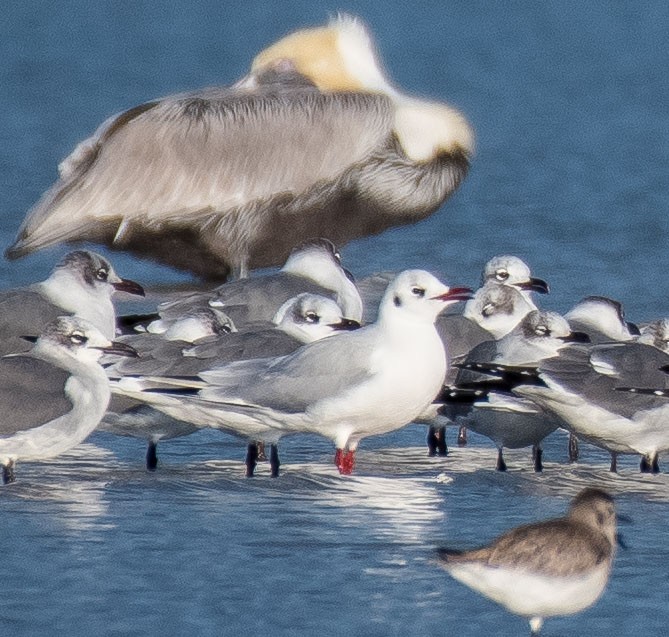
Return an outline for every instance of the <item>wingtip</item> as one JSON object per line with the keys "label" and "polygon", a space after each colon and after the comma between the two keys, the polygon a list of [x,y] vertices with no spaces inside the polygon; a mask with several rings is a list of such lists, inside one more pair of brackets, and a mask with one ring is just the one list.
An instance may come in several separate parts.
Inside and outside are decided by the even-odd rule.
{"label": "wingtip", "polygon": [[21,245],[21,241],[17,240],[16,242],[5,250],[4,253],[5,258],[11,261],[15,260],[27,255],[30,251],[30,250]]}

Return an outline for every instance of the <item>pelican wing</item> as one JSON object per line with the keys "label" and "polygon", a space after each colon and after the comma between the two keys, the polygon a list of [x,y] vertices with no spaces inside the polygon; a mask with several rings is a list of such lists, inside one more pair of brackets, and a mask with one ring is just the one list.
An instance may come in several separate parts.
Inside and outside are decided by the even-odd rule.
{"label": "pelican wing", "polygon": [[88,238],[106,241],[122,238],[125,225],[138,221],[146,227],[158,229],[164,224],[190,216],[220,214],[281,196],[289,198],[335,178],[388,142],[393,124],[390,100],[383,95],[358,93],[322,93],[310,88],[292,88],[285,90],[253,91],[214,89],[168,98],[136,107],[106,122],[91,139],[84,141],[61,166],[61,179],[47,192],[29,214],[9,255],[15,257],[56,242]]}

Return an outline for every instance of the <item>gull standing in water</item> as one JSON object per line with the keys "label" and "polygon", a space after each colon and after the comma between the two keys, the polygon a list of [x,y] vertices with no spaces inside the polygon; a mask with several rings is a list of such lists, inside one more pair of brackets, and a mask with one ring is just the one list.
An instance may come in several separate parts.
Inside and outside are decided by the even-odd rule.
{"label": "gull standing in water", "polygon": [[[122,337],[122,341],[132,345],[139,351],[139,357],[130,365],[116,364],[108,368],[108,375],[113,378],[127,376],[193,376],[204,370],[233,361],[288,355],[302,345],[333,335],[343,330],[356,329],[360,324],[344,317],[341,309],[332,299],[303,292],[280,307],[271,324],[256,323],[247,325],[244,330],[220,335],[198,333],[199,337],[188,343],[183,340],[168,340],[171,334],[184,332],[177,330],[180,322],[175,322],[165,334],[146,334]],[[142,402],[122,396],[113,396],[109,410],[99,428],[112,433],[147,439],[147,469],[154,470],[157,465],[157,443],[162,440],[190,434],[201,427],[190,423],[190,419],[179,420],[157,411]],[[247,476],[252,477],[260,452],[258,442],[254,440],[249,443],[247,458]],[[270,462],[273,476],[278,475],[279,467],[278,449],[273,444],[270,453]]]}
{"label": "gull standing in water", "polygon": [[4,483],[14,482],[15,462],[38,460],[57,456],[83,441],[96,428],[106,410],[111,396],[108,379],[98,360],[104,352],[125,356],[135,356],[136,352],[128,345],[111,341],[90,323],[77,317],[60,317],[47,325],[29,352],[0,357],[0,410],[3,415],[0,425],[0,463],[2,467]]}
{"label": "gull standing in water", "polygon": [[309,240],[295,247],[279,272],[225,283],[212,291],[191,293],[160,305],[158,309],[160,319],[149,325],[149,331],[160,332],[167,328],[173,320],[179,320],[195,306],[209,306],[221,308],[233,321],[237,328],[242,328],[247,322],[272,321],[281,305],[299,294],[307,292],[332,297],[339,306],[344,317],[361,322],[363,310],[361,299],[352,276],[341,264],[341,255],[332,242],[327,239],[320,238]]}
{"label": "gull standing in water", "polygon": [[57,264],[52,273],[46,280],[30,286],[0,292],[0,354],[26,351],[28,344],[21,336],[38,336],[45,325],[59,316],[70,313],[89,321],[109,339],[114,338],[116,331],[116,317],[111,298],[115,292],[121,291],[144,296],[144,291],[140,285],[130,280],[120,278],[106,259],[96,253],[88,251],[75,251],[68,254]]}
{"label": "gull standing in water", "polygon": [[191,383],[192,397],[140,391],[155,386],[157,379],[122,379],[114,390],[141,399],[175,417],[192,418],[192,410],[197,409],[206,426],[235,429],[236,433],[273,442],[283,435],[294,433],[317,433],[334,441],[336,447],[335,462],[341,474],[350,474],[354,467],[355,452],[361,438],[391,431],[410,423],[436,397],[445,375],[447,362],[443,344],[433,325],[437,315],[451,303],[467,299],[470,295],[469,288],[450,288],[423,270],[408,270],[399,274],[386,290],[377,321],[358,330],[320,340],[304,346],[289,356],[232,363],[198,374],[203,382]]}
{"label": "gull standing in water", "polygon": [[610,575],[617,541],[615,505],[610,495],[598,489],[585,488],[573,500],[565,517],[519,526],[507,532],[483,548],[465,551],[438,549],[438,562],[451,576],[514,613],[529,620],[532,635],[538,635],[545,618],[575,614],[594,604],[604,591]]}
{"label": "gull standing in water", "polygon": [[382,71],[371,36],[359,20],[340,15],[324,27],[296,31],[256,55],[249,75],[232,87],[207,89],[150,101],[108,119],[59,166],[60,178],[30,211],[6,256],[14,259],[59,242],[90,241],[151,258],[209,279],[226,279],[231,271],[242,276],[250,269],[281,264],[295,244],[314,236],[327,236],[341,246],[350,240],[423,219],[437,210],[466,176],[473,147],[473,132],[462,114],[450,106],[405,95],[393,87]]}

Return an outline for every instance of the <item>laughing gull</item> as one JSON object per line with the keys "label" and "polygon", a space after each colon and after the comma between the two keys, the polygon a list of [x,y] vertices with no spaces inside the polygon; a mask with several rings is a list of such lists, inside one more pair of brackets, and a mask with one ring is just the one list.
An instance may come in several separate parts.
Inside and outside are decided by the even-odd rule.
{"label": "laughing gull", "polygon": [[[563,349],[558,357],[545,360],[539,367],[539,375],[546,387],[520,386],[513,391],[559,416],[577,437],[616,454],[641,454],[641,472],[659,472],[658,454],[669,450],[669,429],[666,424],[669,413],[669,402],[659,396],[621,392],[621,388],[669,389],[669,379],[660,369],[669,364],[669,354],[649,345],[631,342],[588,347],[574,346]],[[612,459],[611,471],[616,471],[615,454]]]}
{"label": "laughing gull", "polygon": [[622,342],[634,340],[640,333],[639,328],[633,323],[626,320],[622,304],[618,301],[602,296],[593,295],[585,297],[566,313],[565,317],[575,331],[583,332],[587,334],[593,344],[603,343],[615,341]]}
{"label": "laughing gull", "polygon": [[[232,361],[288,355],[302,345],[347,330],[358,328],[359,323],[343,317],[341,308],[331,299],[308,293],[303,293],[285,303],[277,312],[271,324],[248,324],[242,331],[221,335],[203,335],[189,342],[168,340],[169,331],[163,335],[149,334],[122,337],[123,341],[135,346],[140,355],[132,364],[116,364],[108,369],[108,376],[115,378],[125,376],[191,376],[208,369]],[[136,401],[120,396],[113,396],[108,413],[99,428],[116,434],[137,437],[148,440],[147,469],[154,470],[157,464],[156,446],[159,441],[192,433],[199,427],[184,421],[179,421]],[[257,441],[249,443],[246,474],[251,478],[260,452]],[[279,475],[278,451],[274,447],[271,451],[272,475]]]}
{"label": "laughing gull", "polygon": [[516,328],[499,340],[486,342],[474,348],[467,357],[455,381],[455,387],[483,388],[489,384],[481,397],[474,395],[475,402],[462,414],[463,406],[458,402],[455,414],[445,404],[446,412],[460,424],[493,440],[498,448],[497,471],[507,470],[502,451],[505,447],[514,449],[532,446],[535,471],[543,471],[541,441],[563,424],[560,419],[542,409],[530,400],[524,399],[510,393],[511,388],[486,373],[497,365],[507,368],[512,367],[536,369],[542,360],[558,355],[559,351],[569,343],[586,341],[587,337],[581,333],[572,332],[569,323],[560,315],[554,312],[536,310],[527,314]]}
{"label": "laughing gull", "polygon": [[29,352],[7,355],[0,358],[0,402],[2,406],[3,419],[0,425],[0,462],[2,466],[4,483],[14,482],[14,468],[17,461],[34,461],[57,456],[83,441],[94,429],[104,414],[110,398],[108,379],[98,361],[103,352],[126,356],[137,355],[132,348],[124,344],[111,341],[90,323],[80,318],[71,316],[58,318],[47,324]]}
{"label": "laughing gull", "polygon": [[46,280],[28,287],[9,290],[0,293],[0,355],[28,350],[28,345],[21,335],[38,336],[48,322],[61,315],[72,314],[88,320],[109,339],[115,336],[115,312],[111,297],[117,290],[140,295],[144,294],[142,287],[133,281],[120,278],[106,259],[91,251],[75,251],[68,254],[57,264],[52,273]]}
{"label": "laughing gull", "polygon": [[499,255],[490,259],[484,267],[481,285],[492,284],[511,286],[521,291],[526,301],[536,309],[532,296],[533,292],[544,294],[549,293],[549,286],[545,280],[532,276],[529,266],[519,257],[511,255]]}
{"label": "laughing gull", "polygon": [[415,222],[435,212],[466,176],[473,147],[473,132],[462,114],[444,103],[427,101],[401,94],[384,75],[371,36],[359,20],[340,15],[324,27],[296,31],[256,55],[249,75],[232,87],[207,89],[153,100],[108,119],[60,165],[60,177],[29,213],[6,256],[13,259],[61,242],[90,241],[139,254],[210,279],[225,279],[231,270],[242,275],[249,269],[279,265],[296,243],[313,236],[328,236],[341,245],[355,238],[378,233],[389,227]]}
{"label": "laughing gull", "polygon": [[[627,342],[637,339],[640,333],[638,326],[626,320],[622,304],[618,301],[605,296],[591,295],[583,298],[565,314],[573,330],[587,334],[591,343],[596,344],[615,342]],[[578,460],[579,453],[578,440],[574,433],[570,431],[568,444],[569,462],[574,462]],[[612,454],[612,467],[616,464],[615,454]]]}
{"label": "laughing gull", "polygon": [[512,529],[482,548],[464,551],[442,548],[437,551],[439,565],[454,578],[515,614],[528,619],[533,636],[538,634],[546,618],[575,614],[594,604],[602,594],[610,577],[617,539],[617,523],[614,501],[605,491],[587,487],[573,499],[566,516],[541,522],[528,524]]}
{"label": "laughing gull", "polygon": [[282,304],[301,293],[306,292],[332,297],[342,309],[345,317],[357,321],[362,320],[362,302],[352,276],[341,264],[341,256],[332,242],[327,239],[320,238],[307,241],[293,249],[289,257],[279,272],[225,283],[211,292],[191,293],[159,305],[158,312],[161,318],[148,326],[149,331],[162,331],[173,321],[179,319],[194,307],[207,305],[220,308],[230,317],[239,329],[249,322],[262,321],[272,321]]}
{"label": "laughing gull", "polygon": [[[487,283],[477,291],[465,305],[465,311],[461,314],[444,313],[437,318],[436,327],[448,353],[449,359],[448,371],[443,383],[445,387],[453,386],[457,373],[457,368],[453,364],[462,363],[471,350],[481,343],[501,338],[513,330],[527,314],[533,310],[534,305],[529,303],[523,293],[513,286]],[[453,422],[440,412],[438,404],[433,404],[426,409],[417,421],[428,424],[428,434],[427,438],[429,455],[447,455],[448,451],[446,443],[445,430]],[[458,441],[460,445],[466,444],[466,427],[459,428]]]}
{"label": "laughing gull", "polygon": [[[353,471],[356,448],[362,438],[391,431],[408,424],[433,400],[441,386],[447,364],[443,344],[434,326],[436,315],[449,304],[468,298],[471,292],[466,288],[449,288],[423,270],[409,270],[400,273],[386,291],[377,321],[358,330],[334,336],[305,345],[289,356],[231,363],[199,374],[202,381],[190,384],[192,397],[145,391],[157,379],[122,379],[113,390],[144,400],[171,415],[193,421],[196,410],[200,425],[232,430],[253,440],[261,439],[274,443],[283,435],[291,433],[316,433],[333,440],[336,447],[335,462],[342,475]],[[176,381],[174,385],[189,390],[188,384]]]}

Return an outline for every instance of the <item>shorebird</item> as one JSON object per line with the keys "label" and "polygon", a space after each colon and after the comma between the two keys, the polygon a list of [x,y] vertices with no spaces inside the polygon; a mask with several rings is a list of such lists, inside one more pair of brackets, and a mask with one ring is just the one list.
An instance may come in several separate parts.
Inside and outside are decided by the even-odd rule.
{"label": "shorebird", "polygon": [[192,421],[197,419],[199,425],[230,430],[251,439],[276,443],[281,436],[293,433],[317,433],[334,441],[336,448],[335,463],[342,474],[350,474],[354,469],[355,453],[361,438],[394,430],[408,424],[433,400],[442,384],[447,362],[443,344],[434,326],[437,314],[452,303],[470,298],[469,288],[450,288],[423,270],[408,270],[399,274],[386,290],[376,322],[365,327],[307,344],[288,356],[234,362],[200,373],[200,381],[190,383],[178,380],[162,379],[168,386],[164,393],[151,392],[162,382],[160,378],[121,379],[113,390],[146,402],[176,418]]}
{"label": "shorebird", "polygon": [[435,212],[465,178],[473,150],[473,133],[463,114],[447,104],[404,95],[383,74],[370,34],[358,19],[340,15],[324,27],[296,31],[256,55],[249,75],[230,87],[206,89],[150,101],[108,119],[59,166],[60,178],[29,212],[6,256],[13,259],[61,242],[91,241],[153,259],[209,279],[226,279],[231,271],[243,277],[250,269],[281,264],[295,244],[314,236],[327,236],[340,245],[355,238],[378,233],[389,227],[415,222]]}
{"label": "shorebird", "polygon": [[[177,320],[164,334],[144,334],[122,337],[123,342],[133,345],[139,354],[133,364],[123,365],[118,363],[107,368],[108,375],[113,378],[128,376],[192,376],[210,368],[234,361],[289,355],[303,344],[359,327],[357,322],[344,317],[341,308],[331,299],[310,293],[302,293],[282,305],[277,312],[272,323],[250,323],[241,331],[214,335],[210,327],[211,321],[206,320],[199,331],[190,327],[189,332],[199,336],[189,341],[170,339],[170,334],[185,335]],[[148,443],[146,469],[155,470],[157,466],[157,445],[159,441],[190,434],[197,430],[198,426],[189,422],[191,418],[179,412],[182,417],[178,419],[159,412],[142,402],[122,396],[113,396],[109,411],[98,428],[112,433],[145,439]],[[247,456],[247,476],[253,476],[262,445],[253,439],[249,444]],[[273,476],[278,475],[279,465],[278,450],[274,444],[270,451],[270,462]],[[201,309],[195,318],[203,318]]]}
{"label": "shorebird", "polygon": [[110,396],[108,379],[98,360],[104,352],[134,357],[136,353],[130,346],[110,340],[85,319],[70,316],[57,318],[46,326],[29,352],[0,357],[0,412],[4,415],[0,427],[0,460],[4,483],[14,482],[15,462],[38,460],[57,456],[83,441],[95,428],[106,411]]}
{"label": "shorebird", "polygon": [[68,254],[57,264],[49,277],[45,280],[27,287],[0,292],[0,355],[28,350],[28,344],[21,336],[38,336],[45,325],[59,316],[67,314],[76,315],[89,321],[108,338],[112,339],[116,332],[116,322],[115,311],[111,298],[117,290],[144,296],[144,292],[141,286],[133,281],[120,278],[115,272],[109,261],[97,254],[89,251],[75,251]]}
{"label": "shorebird", "polygon": [[439,564],[454,578],[503,606],[513,613],[527,618],[533,635],[539,634],[545,618],[575,614],[594,604],[604,591],[610,575],[616,546],[616,513],[613,499],[606,492],[593,488],[585,488],[573,500],[565,517],[516,527],[504,534],[485,547],[473,550],[459,551],[442,548],[437,551]]}

